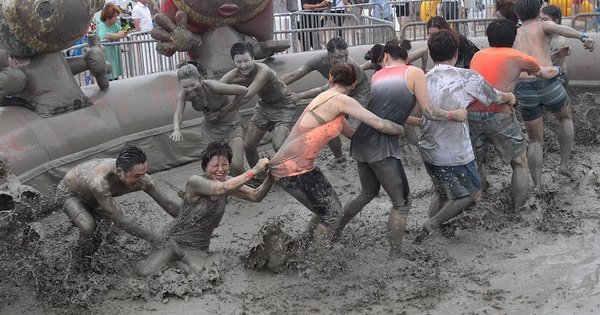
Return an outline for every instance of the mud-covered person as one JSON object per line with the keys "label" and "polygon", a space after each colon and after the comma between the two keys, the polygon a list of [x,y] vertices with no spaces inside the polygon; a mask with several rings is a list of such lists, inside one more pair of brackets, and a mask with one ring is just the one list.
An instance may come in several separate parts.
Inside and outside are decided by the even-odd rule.
{"label": "mud-covered person", "polygon": [[119,228],[130,234],[148,241],[156,246],[165,246],[167,239],[133,222],[124,215],[114,198],[137,191],[143,191],[151,197],[170,215],[174,217],[179,213],[179,204],[169,199],[156,185],[151,176],[146,173],[148,168],[146,160],[146,154],[138,147],[131,145],[127,145],[120,152],[117,158],[95,159],[77,165],[68,172],[59,184],[56,195],[57,206],[62,207],[69,220],[79,229],[78,246],[73,250],[74,268],[81,271],[88,269],[93,255],[101,242],[100,235],[101,230],[113,223]]}
{"label": "mud-covered person", "polygon": [[[189,100],[194,110],[204,113],[204,121],[200,127],[202,136],[199,150],[203,150],[210,143],[216,141],[227,142],[232,149],[233,155],[231,166],[232,175],[241,175],[245,170],[243,161],[244,131],[242,124],[242,118],[238,110],[242,100],[247,92],[247,87],[235,84],[226,84],[216,80],[206,80],[202,79],[195,63],[190,62],[181,66],[176,73],[182,88],[177,97],[177,105],[173,120],[173,132],[169,138],[175,141],[182,141],[181,125],[186,104]],[[231,101],[229,95],[235,96]]]}
{"label": "mud-covered person", "polygon": [[232,150],[228,145],[213,142],[202,152],[201,163],[204,174],[191,176],[187,182],[183,202],[179,214],[163,233],[171,241],[168,246],[154,252],[147,258],[137,264],[137,273],[141,276],[148,276],[173,263],[176,267],[188,273],[198,273],[202,271],[206,261],[209,257],[208,253],[211,237],[215,228],[219,225],[225,211],[228,195],[254,202],[261,202],[274,183],[273,177],[267,174],[263,183],[258,187],[253,189],[245,185],[251,179],[265,170],[268,162],[266,158],[260,159],[254,168],[236,177],[227,177],[232,159]]}
{"label": "mud-covered person", "polygon": [[[409,185],[401,159],[401,149],[396,136],[385,134],[361,122],[354,133],[350,148],[350,155],[356,160],[358,173],[362,190],[345,204],[336,235],[342,232],[343,227],[378,195],[382,186],[393,203],[388,218],[388,238],[391,256],[399,256],[411,203]],[[467,110],[459,108],[449,112],[432,105],[424,73],[422,70],[407,64],[411,45],[409,41],[390,40],[383,47],[381,60],[383,67],[372,78],[370,99],[368,105],[369,111],[382,118],[401,124],[420,125],[420,120],[415,117],[409,117],[417,105],[429,120],[448,120],[452,118],[456,121],[466,121]]]}
{"label": "mud-covered person", "polygon": [[[569,165],[570,157],[574,141],[574,131],[570,101],[566,91],[558,78],[546,79],[535,77],[531,75],[522,75],[515,88],[514,92],[518,99],[519,107],[529,138],[529,144],[527,154],[527,160],[534,186],[538,187],[541,183],[543,155],[543,116],[544,110],[549,110],[555,115],[559,122],[558,133],[558,141],[560,149],[560,163],[558,167],[558,173],[571,177],[575,176]],[[538,0],[517,0],[515,10],[522,23],[517,32],[514,48],[535,58],[542,67],[552,66],[550,47],[552,35],[556,34],[568,38],[575,38],[580,40],[584,49],[593,52],[597,43],[586,34],[564,25],[558,25],[550,21],[537,21],[540,13],[540,5]]]}
{"label": "mud-covered person", "polygon": [[[347,94],[363,106],[367,104],[370,92],[370,84],[367,76],[359,64],[352,59],[348,57],[348,44],[344,38],[337,36],[328,41],[327,46],[327,51],[307,60],[306,63],[299,68],[291,72],[281,76],[282,80],[289,85],[301,79],[313,71],[319,72],[325,79],[329,79],[331,69],[338,63],[347,62],[353,63],[357,72],[357,85]],[[330,88],[328,83],[322,86],[314,88],[300,93],[292,93],[291,99],[294,104],[298,103],[302,99],[313,98]],[[342,151],[342,145],[340,137],[336,137],[329,142],[329,146],[338,162],[344,162],[345,158]]]}
{"label": "mud-covered person", "polygon": [[461,122],[452,120],[452,111],[458,109],[466,109],[468,105],[477,100],[485,106],[495,103],[508,103],[513,106],[516,101],[515,96],[511,93],[498,92],[476,71],[455,67],[458,57],[458,52],[460,43],[457,34],[453,31],[442,29],[430,36],[428,40],[429,53],[435,65],[426,75],[428,89],[432,104],[436,107],[446,110],[450,114],[447,120],[432,120],[425,116],[421,121],[421,136],[419,143],[422,158],[426,169],[434,185],[435,193],[429,208],[429,219],[423,226],[423,231],[417,238],[418,242],[438,230],[441,224],[455,217],[474,204],[481,194],[481,183],[474,163],[475,158],[469,135],[469,126],[467,121]]}
{"label": "mud-covered person", "polygon": [[248,88],[247,92],[241,100],[234,101],[231,106],[239,106],[238,101],[244,105],[257,94],[260,98],[255,106],[253,115],[247,129],[244,145],[244,151],[249,165],[256,165],[259,159],[259,155],[257,149],[260,142],[266,132],[271,131],[273,135],[272,142],[273,150],[277,152],[287,137],[295,112],[295,104],[289,101],[290,90],[277,74],[276,72],[263,63],[255,63],[253,45],[246,42],[236,42],[229,51],[236,67],[222,77],[220,81],[224,83],[241,85]]}
{"label": "mud-covered person", "polygon": [[350,139],[354,133],[354,128],[346,119],[346,114],[370,126],[379,132],[397,136],[404,133],[404,127],[389,120],[380,118],[366,109],[354,99],[346,95],[357,85],[357,75],[355,63],[343,62],[337,64],[333,67],[329,76],[329,89],[320,94],[310,102],[300,116],[282,147],[275,155],[269,164],[270,173],[281,187],[314,214],[304,235],[307,239],[311,239],[314,234],[319,241],[329,242],[336,225],[342,207],[338,197],[333,187],[320,169],[314,163],[321,150],[331,139],[338,137],[340,133]]}

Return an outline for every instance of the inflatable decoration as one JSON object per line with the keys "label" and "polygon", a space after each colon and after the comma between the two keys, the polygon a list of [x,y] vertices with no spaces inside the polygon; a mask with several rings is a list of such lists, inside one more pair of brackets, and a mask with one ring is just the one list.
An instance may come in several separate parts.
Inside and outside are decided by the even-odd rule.
{"label": "inflatable decoration", "polygon": [[[289,40],[273,40],[273,0],[164,0],[161,7],[161,13],[156,15],[155,20],[159,27],[154,29],[151,34],[153,38],[160,42],[157,46],[157,52],[170,57],[177,51],[187,51],[190,59],[199,61],[204,65],[202,54],[207,52],[202,50],[202,42],[211,41],[211,46],[215,47],[210,39],[216,37],[214,31],[225,26],[231,29],[226,37],[230,43],[241,40],[251,41],[255,46],[255,58],[260,59],[268,57],[278,52],[282,52],[291,46]],[[224,35],[221,30],[220,36]],[[216,46],[220,49],[225,48]]]}
{"label": "inflatable decoration", "polygon": [[73,45],[85,35],[95,13],[104,6],[104,0],[0,0],[0,106],[14,105],[29,108],[44,118],[92,105],[90,101],[82,92],[73,75],[89,69],[103,84],[99,87],[108,89],[108,81],[103,78],[112,67],[105,62],[104,54],[95,40],[96,49],[91,49],[87,55],[67,59],[59,52]]}

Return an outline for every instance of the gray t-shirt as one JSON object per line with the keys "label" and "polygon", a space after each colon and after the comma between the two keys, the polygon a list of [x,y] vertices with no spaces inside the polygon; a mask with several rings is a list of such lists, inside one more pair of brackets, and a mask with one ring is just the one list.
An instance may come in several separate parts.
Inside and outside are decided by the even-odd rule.
{"label": "gray t-shirt", "polygon": [[[498,100],[499,96],[492,86],[476,71],[454,67],[449,65],[439,64],[429,71],[426,76],[429,93],[432,103],[436,107],[449,111],[457,109],[466,109],[469,104],[476,99],[486,106]],[[423,117],[421,121],[421,130],[422,134],[419,143],[423,160],[437,166],[454,166],[465,165],[474,160],[474,155],[470,140],[468,122],[458,122],[450,120],[433,121]]]}
{"label": "gray t-shirt", "polygon": [[[367,103],[369,99],[370,89],[370,84],[367,76],[360,66],[353,59],[349,58],[347,61],[353,63],[357,71],[357,86],[347,95],[353,98],[363,106],[366,107]],[[309,72],[316,70],[326,79],[328,79],[331,68],[328,59],[327,52],[323,52],[323,54],[313,58],[309,59],[304,66]]]}

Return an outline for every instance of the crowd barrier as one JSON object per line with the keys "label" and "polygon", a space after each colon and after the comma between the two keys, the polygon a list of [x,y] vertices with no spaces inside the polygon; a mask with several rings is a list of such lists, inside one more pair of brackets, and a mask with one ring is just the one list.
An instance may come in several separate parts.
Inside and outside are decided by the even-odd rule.
{"label": "crowd barrier", "polygon": [[[435,15],[439,1],[426,1],[409,0],[405,1],[391,1],[383,3],[367,3],[350,5],[340,9],[313,11],[302,11],[274,14],[274,40],[290,40],[291,46],[285,53],[292,53],[325,49],[328,40],[337,35],[344,37],[351,46],[366,45],[385,42],[393,38],[400,38],[415,41],[427,39],[426,21]],[[186,59],[187,53],[177,53],[172,57],[166,57],[155,53],[156,41],[151,38],[148,32],[136,32],[119,41],[107,41],[101,42],[106,49],[107,58],[113,65],[114,72],[108,78],[121,79],[176,69],[177,65]],[[449,19],[454,28],[468,37],[477,37],[484,36],[487,25],[494,20],[494,0],[465,0],[457,2],[461,18]],[[571,16],[572,0],[550,0],[550,4],[556,5],[562,9],[565,21],[570,19],[570,25],[579,30],[598,32],[600,12],[595,12],[596,8],[587,0],[583,1],[579,9],[581,13]],[[62,52],[67,56],[78,56],[84,52],[88,44],[84,42]],[[81,86],[95,84],[93,76],[87,71],[75,76]],[[396,13],[404,13],[408,15],[403,18]]]}

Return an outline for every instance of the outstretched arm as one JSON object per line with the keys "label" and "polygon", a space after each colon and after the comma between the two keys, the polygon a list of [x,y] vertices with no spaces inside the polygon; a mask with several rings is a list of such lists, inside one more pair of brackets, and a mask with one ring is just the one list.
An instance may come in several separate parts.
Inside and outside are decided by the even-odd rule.
{"label": "outstretched arm", "polygon": [[242,101],[247,93],[248,88],[237,84],[228,84],[217,81],[210,82],[211,87],[216,94],[225,95],[234,95],[235,97],[231,102],[220,109],[219,118],[223,117],[229,112],[233,111],[239,108],[243,103]]}
{"label": "outstretched arm", "polygon": [[428,48],[426,47],[422,47],[408,54],[408,63],[411,64],[415,61],[419,59],[421,59],[421,69],[425,72],[427,68],[426,69],[429,57]]}
{"label": "outstretched arm", "polygon": [[167,213],[173,217],[175,217],[178,215],[180,208],[179,203],[174,201],[169,198],[160,190],[156,186],[154,180],[152,180],[150,176],[146,175],[149,179],[149,180],[144,191],[156,201]]}
{"label": "outstretched arm", "polygon": [[194,199],[200,196],[216,196],[228,193],[232,194],[242,186],[252,179],[257,174],[263,171],[266,167],[268,163],[268,158],[264,158],[259,161],[255,167],[241,175],[222,181],[217,181],[194,175],[188,181],[186,194],[188,194],[188,199]]}
{"label": "outstretched arm", "polygon": [[116,226],[122,229],[128,233],[140,238],[144,239],[154,244],[159,244],[165,241],[161,236],[140,226],[126,218],[122,212],[118,207],[110,191],[109,183],[105,180],[102,180],[95,183],[93,189],[94,195],[100,206],[108,216],[110,220],[114,222]]}
{"label": "outstretched arm", "polygon": [[287,85],[289,85],[293,83],[307,75],[310,71],[303,66],[289,73],[285,74],[281,76],[282,81]]}
{"label": "outstretched arm", "polygon": [[302,99],[303,99],[313,98],[330,88],[328,84],[323,86],[311,89],[304,92],[296,93],[292,93],[289,97],[291,102],[295,104],[296,104]]}
{"label": "outstretched arm", "polygon": [[533,75],[546,79],[550,79],[562,74],[562,70],[555,66],[550,66],[552,67],[541,67],[540,71],[533,73]]}
{"label": "outstretched arm", "polygon": [[253,189],[245,185],[241,186],[238,190],[232,191],[231,195],[249,201],[258,202],[262,201],[267,194],[274,183],[274,179],[270,173],[271,172],[267,172],[267,176],[261,185],[257,188]]}
{"label": "outstretched arm", "polygon": [[345,97],[335,101],[337,106],[337,107],[340,112],[351,116],[383,133],[402,136],[404,133],[404,127],[389,120],[380,118],[360,105],[357,101],[349,97]]}
{"label": "outstretched arm", "polygon": [[547,22],[542,22],[542,28],[546,34],[557,34],[564,37],[570,38],[574,38],[578,39],[582,42],[585,49],[593,52],[596,46],[596,42],[588,37],[585,33],[582,33],[570,27],[563,25],[559,25],[549,21],[545,21]]}

